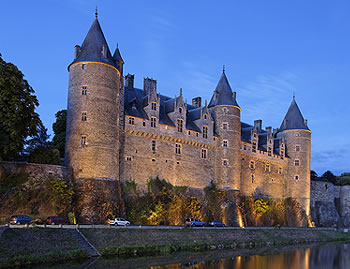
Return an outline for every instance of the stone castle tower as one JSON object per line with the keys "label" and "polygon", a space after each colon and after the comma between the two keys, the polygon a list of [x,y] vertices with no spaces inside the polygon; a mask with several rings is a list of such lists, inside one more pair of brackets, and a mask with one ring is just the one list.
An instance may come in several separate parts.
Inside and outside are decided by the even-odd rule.
{"label": "stone castle tower", "polygon": [[94,21],[81,47],[75,45],[75,53],[73,62],[68,66],[69,76],[69,82],[67,116],[66,151],[66,165],[73,168],[75,178],[100,178],[119,179],[120,123],[120,107],[121,103],[120,98],[123,85],[122,75],[123,69],[123,61],[117,48],[113,56],[112,56],[96,16]]}
{"label": "stone castle tower", "polygon": [[127,181],[133,179],[140,186],[146,185],[149,178],[159,176],[174,185],[203,189],[212,181],[216,182],[219,188],[237,191],[243,196],[260,195],[273,199],[282,199],[291,197],[299,201],[306,214],[309,215],[310,205],[310,172],[311,134],[294,98],[280,128],[262,127],[262,120],[255,120],[253,125],[241,121],[241,110],[224,71],[221,76],[209,104],[203,105],[200,97],[192,98],[192,105],[184,100],[181,88],[179,95],[173,98],[162,95],[158,92],[156,80],[145,78],[143,88],[136,88],[134,84],[135,75],[127,74],[124,83],[123,68],[124,62],[117,47],[112,57],[98,20],[96,17],[81,47],[76,45],[74,61],[69,65],[69,83],[66,144],[66,166],[73,168],[74,176],[81,179],[91,178]]}

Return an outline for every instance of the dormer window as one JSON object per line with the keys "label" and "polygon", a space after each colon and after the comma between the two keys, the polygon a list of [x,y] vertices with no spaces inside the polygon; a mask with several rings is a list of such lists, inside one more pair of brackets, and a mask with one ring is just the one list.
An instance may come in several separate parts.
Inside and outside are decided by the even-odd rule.
{"label": "dormer window", "polygon": [[183,120],[182,119],[178,119],[177,122],[177,128],[178,132],[183,132]]}
{"label": "dormer window", "polygon": [[272,156],[272,148],[270,145],[268,148],[268,156]]}
{"label": "dormer window", "polygon": [[207,119],[207,114],[204,114],[204,119]]}
{"label": "dormer window", "polygon": [[182,107],[179,107],[179,113],[182,114]]}
{"label": "dormer window", "polygon": [[280,151],[281,159],[284,159],[284,150],[282,148]]}
{"label": "dormer window", "polygon": [[156,121],[157,121],[156,117],[151,117],[151,126],[152,128],[156,128]]}
{"label": "dormer window", "polygon": [[271,140],[270,138],[269,143],[272,144],[272,139]]}
{"label": "dormer window", "polygon": [[256,133],[253,133],[253,137],[256,138],[257,134],[256,136]]}
{"label": "dormer window", "polygon": [[265,166],[265,172],[270,173],[270,163],[266,163]]}
{"label": "dormer window", "polygon": [[257,149],[256,141],[253,141],[252,144],[252,152],[256,153],[256,147]]}
{"label": "dormer window", "polygon": [[203,126],[203,138],[208,138],[208,126]]}
{"label": "dormer window", "polygon": [[157,109],[157,103],[156,102],[152,102],[151,107],[152,110],[156,111]]}

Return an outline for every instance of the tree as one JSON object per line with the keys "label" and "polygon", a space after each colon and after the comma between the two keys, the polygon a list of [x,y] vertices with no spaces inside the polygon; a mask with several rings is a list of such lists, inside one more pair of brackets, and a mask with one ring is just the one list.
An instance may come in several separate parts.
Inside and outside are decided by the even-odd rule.
{"label": "tree", "polygon": [[58,150],[53,147],[51,142],[48,141],[49,137],[50,137],[47,133],[47,128],[40,122],[37,129],[37,134],[27,141],[28,146],[26,150],[27,150],[29,154],[29,162],[33,163],[48,164],[55,164],[60,165],[60,154]]}
{"label": "tree", "polygon": [[322,177],[326,179],[330,182],[334,184],[336,181],[336,177],[332,172],[328,170],[328,171],[325,172],[322,176]]}
{"label": "tree", "polygon": [[311,180],[317,180],[318,178],[318,174],[313,170],[310,171],[310,176]]}
{"label": "tree", "polygon": [[14,64],[5,62],[2,58],[0,53],[0,160],[8,160],[15,159],[23,149],[28,136],[34,136],[37,132],[37,126],[41,123],[39,116],[35,111],[36,108],[39,104],[32,88],[24,77],[22,73]]}
{"label": "tree", "polygon": [[52,142],[53,146],[57,149],[58,149],[60,153],[60,157],[63,158],[65,153],[65,144],[66,130],[67,110],[60,110],[55,114],[56,120],[53,124],[54,138],[53,136]]}

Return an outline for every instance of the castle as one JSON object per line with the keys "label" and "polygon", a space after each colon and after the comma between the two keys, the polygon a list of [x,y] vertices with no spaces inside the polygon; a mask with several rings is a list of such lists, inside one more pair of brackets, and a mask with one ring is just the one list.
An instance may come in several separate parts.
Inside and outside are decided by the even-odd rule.
{"label": "castle", "polygon": [[134,88],[134,75],[123,75],[124,62],[118,47],[112,56],[96,15],[95,19],[81,46],[75,46],[75,54],[73,62],[68,66],[69,76],[68,105],[66,143],[66,165],[72,168],[75,178],[91,178],[123,181],[133,179],[140,185],[146,184],[148,178],[158,176],[165,179],[174,185],[204,188],[213,180],[220,189],[235,190],[246,196],[257,194],[276,199],[291,197],[297,199],[308,216],[310,207],[310,167],[311,133],[298,107],[294,98],[279,128],[273,129],[269,127],[262,129],[262,120],[256,120],[253,125],[241,122],[241,109],[236,100],[236,93],[232,91],[224,70],[209,103],[202,104],[200,97],[194,98],[191,105],[185,102],[181,90],[178,97],[172,98],[159,94],[155,80],[145,77],[143,89]]}

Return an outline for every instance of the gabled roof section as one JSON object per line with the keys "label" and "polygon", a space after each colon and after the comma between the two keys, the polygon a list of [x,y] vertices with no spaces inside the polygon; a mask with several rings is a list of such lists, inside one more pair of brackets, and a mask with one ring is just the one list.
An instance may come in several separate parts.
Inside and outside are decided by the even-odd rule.
{"label": "gabled roof section", "polygon": [[[72,63],[83,61],[90,61],[104,63],[115,66],[114,61],[103,33],[97,17],[96,17],[91,26],[86,36],[80,49],[78,56]],[[106,46],[107,52],[105,57],[103,56],[102,51],[103,46]]]}
{"label": "gabled roof section", "polygon": [[305,121],[297,104],[294,97],[293,96],[293,100],[283,121],[280,127],[279,131],[289,130],[298,129],[302,129],[309,130],[309,129],[305,123]]}
{"label": "gabled roof section", "polygon": [[219,105],[230,105],[239,107],[235,99],[233,96],[232,90],[230,86],[227,78],[225,74],[225,72],[223,72],[215,90],[208,107],[211,107]]}

